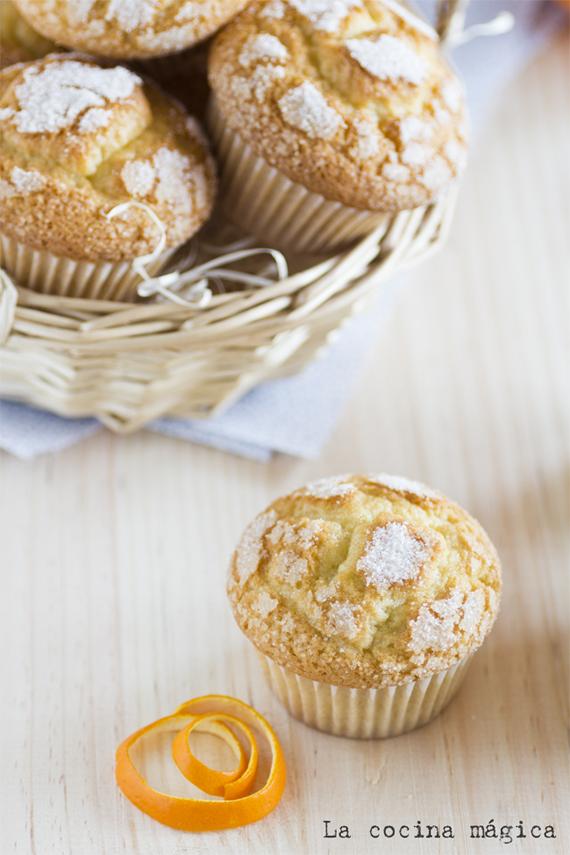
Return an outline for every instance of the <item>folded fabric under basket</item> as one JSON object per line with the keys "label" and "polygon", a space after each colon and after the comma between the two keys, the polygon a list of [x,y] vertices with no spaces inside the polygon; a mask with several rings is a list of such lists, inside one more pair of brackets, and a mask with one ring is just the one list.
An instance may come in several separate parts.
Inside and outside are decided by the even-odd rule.
{"label": "folded fabric under basket", "polygon": [[[254,389],[222,415],[208,420],[161,419],[147,426],[148,430],[214,447],[259,461],[267,461],[274,451],[302,457],[316,457],[334,426],[373,339],[388,316],[395,289],[391,285],[389,291],[384,290],[373,311],[352,319],[338,335],[338,339],[322,359],[315,362],[298,375],[268,382]],[[93,419],[66,419],[16,403],[0,401],[0,447],[22,458],[30,458],[46,452],[59,450],[103,428]],[[404,282],[400,277],[398,288]]]}

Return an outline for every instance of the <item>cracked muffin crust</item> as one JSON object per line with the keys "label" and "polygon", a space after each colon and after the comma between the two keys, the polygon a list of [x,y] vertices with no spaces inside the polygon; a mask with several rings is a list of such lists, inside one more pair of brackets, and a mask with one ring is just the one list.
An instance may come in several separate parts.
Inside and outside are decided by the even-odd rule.
{"label": "cracked muffin crust", "polygon": [[464,94],[462,86],[442,54],[437,38],[428,26],[392,0],[266,0],[249,7],[216,37],[209,59],[209,75],[217,106],[226,123],[244,139],[268,164],[311,191],[355,209],[391,212],[425,205],[437,198],[462,172],[466,151]]}
{"label": "cracked muffin crust", "polygon": [[458,505],[424,485],[390,475],[362,476],[350,475],[318,481],[277,500],[248,526],[233,556],[227,591],[238,625],[254,645],[274,662],[306,678],[345,687],[372,688],[398,685],[444,671],[478,649],[497,616],[502,574],[497,553],[480,524]]}
{"label": "cracked muffin crust", "polygon": [[152,209],[165,225],[167,247],[178,246],[195,233],[210,214],[215,194],[215,170],[207,145],[196,121],[187,115],[180,105],[124,67],[104,68],[84,58],[69,54],[49,56],[45,59],[4,69],[0,74],[0,232],[28,246],[70,259],[120,261],[154,251],[159,236],[157,227],[143,210],[132,209],[110,220],[105,215],[116,205],[130,200],[144,203]]}
{"label": "cracked muffin crust", "polygon": [[89,51],[97,55],[121,58],[138,58],[160,56],[181,51],[210,36],[246,6],[248,0],[14,0],[20,11],[43,35],[68,47]]}

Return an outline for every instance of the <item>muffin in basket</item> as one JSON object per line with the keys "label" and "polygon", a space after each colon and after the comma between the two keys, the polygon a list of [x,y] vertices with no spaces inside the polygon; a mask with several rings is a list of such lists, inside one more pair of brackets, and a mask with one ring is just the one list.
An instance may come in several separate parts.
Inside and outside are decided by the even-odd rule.
{"label": "muffin in basket", "polygon": [[[0,264],[22,284],[49,293],[95,298],[133,299],[140,277],[131,264],[135,258],[155,251],[164,233],[166,251],[155,263],[156,270],[171,251],[192,236],[209,216],[214,200],[216,184],[214,165],[199,127],[180,105],[124,67],[104,68],[85,58],[69,55],[52,55],[35,62],[8,67],[0,73]],[[112,212],[120,203],[132,203]]]}
{"label": "muffin in basket", "polygon": [[41,34],[68,47],[85,50],[97,55],[122,59],[162,56],[181,51],[208,37],[246,6],[248,0],[130,0],[82,0],[78,3],[71,0],[14,0],[20,11]]}
{"label": "muffin in basket", "polygon": [[479,523],[455,503],[421,484],[391,475],[345,476],[320,480],[277,500],[247,527],[232,560],[227,593],[238,625],[259,651],[270,685],[289,711],[308,725],[339,735],[367,738],[394,736],[427,723],[445,707],[460,686],[472,653],[481,645],[497,614],[502,574],[496,551]]}
{"label": "muffin in basket", "polygon": [[19,13],[11,0],[0,0],[0,69],[18,62],[28,61],[39,58],[56,49],[54,43],[39,35],[26,21]]}
{"label": "muffin in basket", "polygon": [[220,162],[225,210],[230,218],[263,239],[289,249],[319,252],[341,248],[376,227],[388,224],[394,212],[428,205],[444,192],[463,169],[466,149],[463,88],[441,52],[437,37],[429,27],[398,4],[358,0],[266,0],[247,9],[216,37],[209,59],[209,76],[213,94],[209,118]]}

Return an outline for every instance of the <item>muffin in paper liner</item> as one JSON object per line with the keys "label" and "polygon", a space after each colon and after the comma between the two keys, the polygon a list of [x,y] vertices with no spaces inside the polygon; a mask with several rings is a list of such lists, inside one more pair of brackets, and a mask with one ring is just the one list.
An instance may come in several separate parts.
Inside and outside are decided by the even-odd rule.
{"label": "muffin in paper liner", "polygon": [[[135,270],[131,261],[115,262],[100,262],[82,261],[56,256],[45,250],[34,249],[0,233],[0,266],[13,277],[18,284],[45,294],[91,299],[108,300],[131,302],[137,299],[137,290],[142,280],[140,274]],[[167,263],[175,250],[170,250],[162,253],[159,258],[144,266],[150,276],[158,274]]]}
{"label": "muffin in paper liner", "polygon": [[258,239],[276,247],[301,253],[321,254],[346,248],[375,229],[380,229],[379,236],[385,233],[393,218],[392,214],[356,209],[328,199],[291,180],[260,157],[236,132],[226,125],[212,96],[208,108],[208,126],[218,158],[221,184],[221,209],[229,220]]}
{"label": "muffin in paper liner", "polygon": [[466,150],[466,119],[463,87],[442,52],[436,33],[415,15],[381,3],[279,3],[263,0],[248,7],[215,37],[208,58],[208,75],[212,92],[209,121],[223,175],[223,209],[232,220],[255,235],[285,249],[321,254],[342,249],[377,228],[386,230],[393,217],[401,211],[422,210],[443,197],[464,169]]}
{"label": "muffin in paper liner", "polygon": [[338,736],[365,739],[376,739],[397,736],[420,727],[432,721],[450,703],[462,684],[470,662],[470,656],[448,669],[425,678],[400,685],[380,688],[350,688],[328,684],[305,678],[286,669],[260,653],[260,659],[268,685],[293,717],[313,728]]}
{"label": "muffin in paper liner", "polygon": [[379,738],[398,735],[428,723],[446,706],[460,686],[473,653],[482,645],[498,613],[501,578],[500,559],[481,525],[461,507],[433,489],[404,477],[382,474],[336,476],[311,483],[277,499],[247,526],[232,558],[227,591],[236,622],[260,655],[269,685],[293,716],[313,727],[333,734],[363,738]]}
{"label": "muffin in paper liner", "polygon": [[173,252],[195,234],[211,214],[216,190],[215,166],[206,139],[198,123],[176,101],[123,66],[108,67],[76,54],[51,54],[40,60],[13,66],[0,70],[0,262],[18,283],[45,293],[96,299],[134,300],[143,275],[138,272],[144,265],[149,275],[157,272]]}

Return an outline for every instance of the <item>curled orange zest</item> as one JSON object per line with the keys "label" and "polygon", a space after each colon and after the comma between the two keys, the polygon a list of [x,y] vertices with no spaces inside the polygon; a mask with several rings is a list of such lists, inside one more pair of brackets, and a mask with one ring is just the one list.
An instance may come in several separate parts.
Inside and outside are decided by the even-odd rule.
{"label": "curled orange zest", "polygon": [[[283,793],[286,777],[286,768],[282,749],[275,733],[267,721],[251,707],[239,700],[224,695],[207,695],[183,703],[174,713],[140,729],[123,741],[116,753],[116,781],[123,794],[137,807],[152,818],[173,828],[190,831],[209,831],[242,826],[263,818],[275,808]],[[173,732],[172,755],[178,768],[189,781],[206,793],[223,797],[223,801],[173,796],[154,789],[137,770],[130,756],[130,750],[144,736],[150,733]],[[190,734],[195,730],[212,734],[224,740],[237,758],[233,772],[218,771],[202,763],[193,754],[189,741]],[[252,792],[258,765],[259,755],[256,735],[252,728],[259,729],[266,739],[271,750],[271,762],[267,779],[261,788]],[[247,752],[235,731],[241,734],[248,746]]]}

